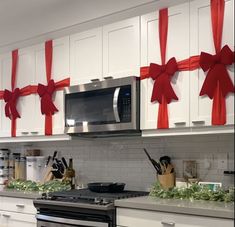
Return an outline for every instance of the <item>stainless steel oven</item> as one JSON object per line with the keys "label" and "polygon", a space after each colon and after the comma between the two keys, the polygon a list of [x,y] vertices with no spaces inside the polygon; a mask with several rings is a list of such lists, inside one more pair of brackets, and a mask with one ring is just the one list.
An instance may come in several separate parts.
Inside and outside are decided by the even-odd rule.
{"label": "stainless steel oven", "polygon": [[140,104],[140,85],[139,78],[132,76],[134,77],[129,77],[117,79],[108,79],[104,81],[99,81],[81,85],[73,86],[65,89],[65,132],[69,134],[91,134],[133,132],[138,132],[140,128],[139,108]]}
{"label": "stainless steel oven", "polygon": [[80,227],[110,227],[109,223],[94,221],[82,220],[67,218],[56,217],[44,215],[37,214],[38,223],[37,221],[37,227],[75,227],[75,226]]}

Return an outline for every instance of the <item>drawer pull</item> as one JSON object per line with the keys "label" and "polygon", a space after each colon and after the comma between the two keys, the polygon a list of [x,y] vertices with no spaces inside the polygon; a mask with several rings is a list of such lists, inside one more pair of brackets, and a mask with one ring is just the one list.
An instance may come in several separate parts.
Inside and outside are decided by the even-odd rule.
{"label": "drawer pull", "polygon": [[20,208],[24,208],[26,206],[23,204],[16,204],[16,207]]}
{"label": "drawer pull", "polygon": [[171,226],[175,226],[175,223],[173,222],[168,222],[162,221],[161,223],[162,225]]}
{"label": "drawer pull", "polygon": [[205,124],[205,121],[203,120],[196,120],[191,122],[194,124]]}
{"label": "drawer pull", "polygon": [[2,216],[6,218],[10,218],[12,216],[8,214],[2,214]]}

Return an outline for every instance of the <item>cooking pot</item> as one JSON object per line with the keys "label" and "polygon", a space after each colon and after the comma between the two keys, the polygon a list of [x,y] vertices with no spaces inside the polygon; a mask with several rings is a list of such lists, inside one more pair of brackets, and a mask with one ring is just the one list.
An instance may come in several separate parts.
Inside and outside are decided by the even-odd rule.
{"label": "cooking pot", "polygon": [[92,183],[88,183],[88,189],[94,192],[103,193],[118,193],[123,191],[125,186],[125,183],[108,182],[96,182]]}

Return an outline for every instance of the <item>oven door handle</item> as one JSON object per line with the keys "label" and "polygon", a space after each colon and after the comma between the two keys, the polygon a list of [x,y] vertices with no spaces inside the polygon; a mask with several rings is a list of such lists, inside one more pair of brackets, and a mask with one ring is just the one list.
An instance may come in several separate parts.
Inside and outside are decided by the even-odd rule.
{"label": "oven door handle", "polygon": [[74,219],[62,218],[50,216],[38,214],[36,216],[37,220],[52,222],[57,223],[61,223],[65,224],[70,225],[89,227],[93,226],[96,227],[109,227],[109,224],[107,223],[98,222],[90,221],[78,220]]}
{"label": "oven door handle", "polygon": [[114,115],[116,122],[120,122],[120,119],[118,111],[118,101],[120,89],[120,87],[117,87],[114,92],[113,101],[113,109]]}

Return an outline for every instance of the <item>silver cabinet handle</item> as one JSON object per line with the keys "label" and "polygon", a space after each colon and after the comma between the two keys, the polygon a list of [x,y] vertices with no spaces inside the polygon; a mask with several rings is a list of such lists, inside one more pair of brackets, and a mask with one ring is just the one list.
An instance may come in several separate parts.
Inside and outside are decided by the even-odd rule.
{"label": "silver cabinet handle", "polygon": [[114,93],[113,100],[113,109],[114,115],[116,122],[120,122],[120,119],[118,111],[118,100],[120,89],[120,87],[119,87],[117,88],[116,88]]}
{"label": "silver cabinet handle", "polygon": [[101,80],[97,78],[89,80],[92,82],[96,82]]}
{"label": "silver cabinet handle", "polygon": [[168,222],[162,221],[161,223],[162,225],[171,226],[175,226],[175,223],[173,222]]}
{"label": "silver cabinet handle", "polygon": [[40,132],[36,131],[32,131],[31,134],[38,134]]}
{"label": "silver cabinet handle", "polygon": [[16,207],[20,208],[24,208],[26,206],[23,204],[16,204]]}
{"label": "silver cabinet handle", "polygon": [[21,132],[22,135],[28,135],[30,133],[28,132]]}
{"label": "silver cabinet handle", "polygon": [[6,218],[10,218],[12,216],[8,214],[2,214],[2,216]]}
{"label": "silver cabinet handle", "polygon": [[108,76],[106,77],[102,77],[106,80],[109,79],[113,79],[113,77],[112,76]]}
{"label": "silver cabinet handle", "polygon": [[205,121],[203,120],[195,120],[191,122],[194,124],[205,124]]}
{"label": "silver cabinet handle", "polygon": [[182,122],[184,121],[180,122],[174,122],[175,125],[186,125],[186,122]]}

